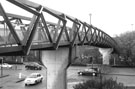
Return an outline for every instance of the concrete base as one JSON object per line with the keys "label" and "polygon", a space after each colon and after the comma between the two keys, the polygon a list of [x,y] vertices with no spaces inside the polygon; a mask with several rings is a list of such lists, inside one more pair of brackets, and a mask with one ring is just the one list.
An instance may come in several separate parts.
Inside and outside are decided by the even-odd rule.
{"label": "concrete base", "polygon": [[105,65],[109,65],[109,62],[111,54],[113,50],[112,48],[99,48],[99,52],[102,54],[103,60],[103,64]]}
{"label": "concrete base", "polygon": [[66,89],[67,87],[67,77],[66,79],[67,72],[66,70],[69,63],[69,48],[60,48],[56,50],[46,50],[41,52],[41,55],[42,63],[46,66],[47,70],[47,89]]}

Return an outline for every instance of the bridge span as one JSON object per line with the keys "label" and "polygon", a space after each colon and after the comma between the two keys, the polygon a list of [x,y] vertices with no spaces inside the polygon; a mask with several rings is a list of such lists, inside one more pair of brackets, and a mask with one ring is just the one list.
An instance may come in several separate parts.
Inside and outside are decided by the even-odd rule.
{"label": "bridge span", "polygon": [[0,56],[8,56],[15,55],[13,56],[22,55],[28,55],[31,49],[32,50],[41,50],[41,58],[42,62],[47,68],[47,89],[66,89],[66,70],[71,63],[71,60],[74,59],[75,49],[75,45],[79,46],[83,45],[87,45],[94,46],[101,48],[111,49],[110,53],[109,54],[112,52],[118,52],[118,46],[114,39],[108,35],[108,34],[96,27],[80,20],[78,19],[65,14],[32,2],[25,0],[6,0],[9,2],[20,8],[21,8],[31,14],[33,16],[28,16],[26,15],[24,16],[16,14],[9,13],[5,11],[1,3],[0,6]]}
{"label": "bridge span", "polygon": [[[104,48],[113,48],[115,52],[117,49],[117,43],[107,34],[98,28],[94,26],[80,20],[76,18],[66,15],[65,14],[51,9],[26,0],[20,1],[22,0],[6,0],[9,2],[25,10],[33,15],[34,16],[29,17],[25,16],[21,16],[16,14],[7,13],[4,9],[2,5],[0,5],[0,17],[1,15],[0,24],[0,55],[11,55],[15,53],[17,55],[24,55],[28,54],[30,49],[32,50],[47,49],[57,49],[60,47],[67,47],[76,45],[90,45],[99,47]],[[52,17],[53,18],[51,22],[46,21],[51,17]],[[50,16],[48,19],[46,15],[46,14]],[[66,25],[71,24],[70,27]],[[9,50],[4,50],[7,49]]]}

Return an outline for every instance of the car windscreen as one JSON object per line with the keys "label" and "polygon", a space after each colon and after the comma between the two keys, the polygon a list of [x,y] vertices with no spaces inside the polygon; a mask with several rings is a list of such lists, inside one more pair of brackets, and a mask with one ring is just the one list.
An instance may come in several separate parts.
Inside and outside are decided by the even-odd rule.
{"label": "car windscreen", "polygon": [[93,69],[85,69],[85,71],[92,72],[96,71]]}
{"label": "car windscreen", "polygon": [[29,78],[36,78],[38,76],[36,75],[30,75]]}

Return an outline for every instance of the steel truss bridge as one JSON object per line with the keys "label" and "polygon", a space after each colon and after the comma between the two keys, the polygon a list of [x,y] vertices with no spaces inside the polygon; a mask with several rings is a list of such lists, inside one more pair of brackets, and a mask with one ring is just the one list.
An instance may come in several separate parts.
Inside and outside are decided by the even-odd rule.
{"label": "steel truss bridge", "polygon": [[[65,14],[51,9],[35,3],[25,0],[6,0],[9,2],[23,9],[33,15],[31,17],[14,14],[9,13],[5,12],[4,8],[3,7],[1,3],[0,6],[0,54],[1,56],[20,55],[26,55],[28,54],[30,50],[46,50],[44,49],[54,50],[58,49],[60,47],[72,47],[76,45],[86,45],[95,46],[103,48],[113,48],[115,52],[116,50],[117,52],[118,47],[117,43],[107,34],[98,28],[94,26],[80,20],[76,18],[66,15]],[[51,18],[54,18],[50,21],[46,20]],[[49,16],[51,16],[50,17],[46,17]],[[67,25],[69,24],[70,26]]]}

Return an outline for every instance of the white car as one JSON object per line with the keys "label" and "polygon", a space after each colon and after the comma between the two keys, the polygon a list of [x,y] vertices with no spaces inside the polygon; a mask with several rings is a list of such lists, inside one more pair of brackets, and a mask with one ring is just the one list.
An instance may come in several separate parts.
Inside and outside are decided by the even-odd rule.
{"label": "white car", "polygon": [[43,78],[43,77],[44,76],[39,73],[31,73],[33,74],[29,74],[31,75],[27,77],[24,82],[25,84],[25,86],[32,84],[36,84],[40,82],[42,82]]}
{"label": "white car", "polygon": [[2,63],[4,64],[0,64],[0,67],[7,68],[12,68],[14,66],[7,63]]}

